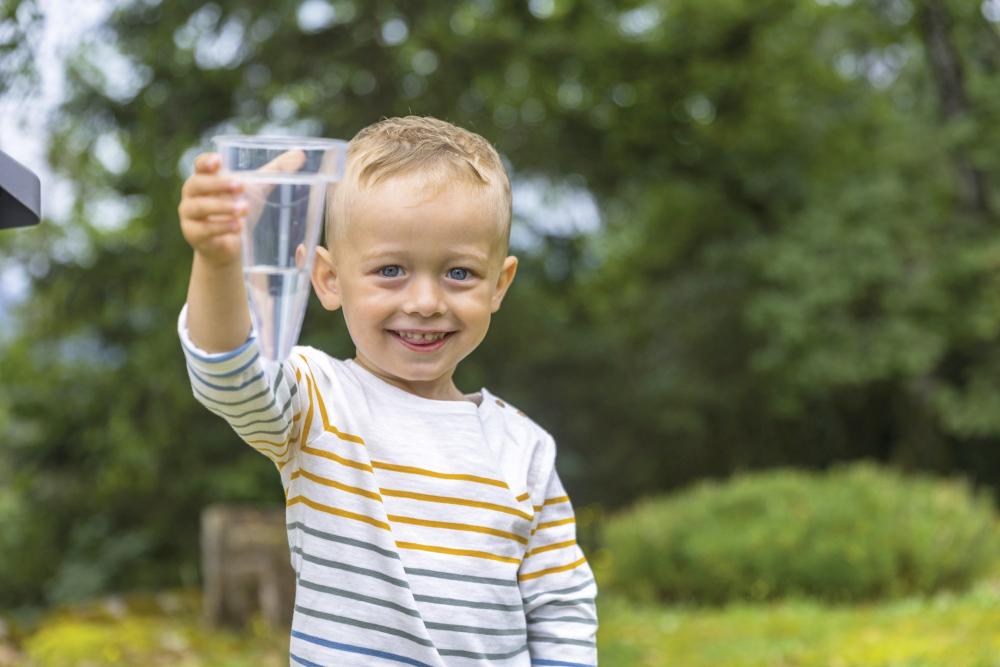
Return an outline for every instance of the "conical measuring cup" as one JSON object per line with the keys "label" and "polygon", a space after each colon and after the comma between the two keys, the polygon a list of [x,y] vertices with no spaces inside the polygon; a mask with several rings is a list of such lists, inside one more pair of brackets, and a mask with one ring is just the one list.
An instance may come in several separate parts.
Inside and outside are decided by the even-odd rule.
{"label": "conical measuring cup", "polygon": [[248,294],[251,317],[263,359],[285,361],[298,339],[310,292],[310,272],[323,221],[328,189],[343,177],[347,143],[340,140],[304,137],[222,135],[212,139],[221,157],[222,172],[242,182],[249,210],[242,231],[243,272]]}

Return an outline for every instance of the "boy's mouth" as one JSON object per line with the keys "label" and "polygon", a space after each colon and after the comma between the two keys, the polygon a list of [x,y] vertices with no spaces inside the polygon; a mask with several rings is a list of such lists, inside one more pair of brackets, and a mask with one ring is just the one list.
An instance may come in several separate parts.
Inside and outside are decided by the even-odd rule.
{"label": "boy's mouth", "polygon": [[448,331],[426,332],[394,330],[389,330],[390,333],[408,348],[421,351],[432,351],[442,347],[446,339],[454,332]]}

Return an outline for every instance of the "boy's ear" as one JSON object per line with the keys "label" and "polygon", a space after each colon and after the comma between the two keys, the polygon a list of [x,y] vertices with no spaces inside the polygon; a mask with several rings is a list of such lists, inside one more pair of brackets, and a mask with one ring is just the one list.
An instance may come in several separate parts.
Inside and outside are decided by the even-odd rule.
{"label": "boy's ear", "polygon": [[518,262],[518,259],[514,256],[509,256],[504,259],[496,285],[494,294],[492,298],[491,311],[495,313],[500,308],[502,301],[516,274]]}
{"label": "boy's ear", "polygon": [[341,308],[341,297],[337,269],[332,256],[328,249],[317,246],[315,259],[312,271],[311,278],[314,290],[324,308],[331,311]]}

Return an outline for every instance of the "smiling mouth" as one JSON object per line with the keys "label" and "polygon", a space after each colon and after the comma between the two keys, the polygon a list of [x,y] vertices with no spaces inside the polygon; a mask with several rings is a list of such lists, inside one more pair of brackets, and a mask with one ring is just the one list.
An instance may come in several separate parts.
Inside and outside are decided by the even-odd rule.
{"label": "smiling mouth", "polygon": [[417,332],[393,330],[388,330],[390,334],[400,340],[403,344],[412,349],[425,350],[432,350],[437,349],[443,345],[445,340],[455,332],[451,331],[431,332]]}

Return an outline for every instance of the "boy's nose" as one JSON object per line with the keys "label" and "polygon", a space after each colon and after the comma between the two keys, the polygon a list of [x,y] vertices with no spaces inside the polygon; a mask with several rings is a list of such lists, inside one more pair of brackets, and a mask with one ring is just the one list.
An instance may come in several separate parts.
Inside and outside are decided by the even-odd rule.
{"label": "boy's nose", "polygon": [[429,317],[444,314],[448,310],[445,302],[443,292],[436,280],[430,277],[418,277],[412,281],[407,291],[403,309],[407,314],[418,314],[424,317]]}

